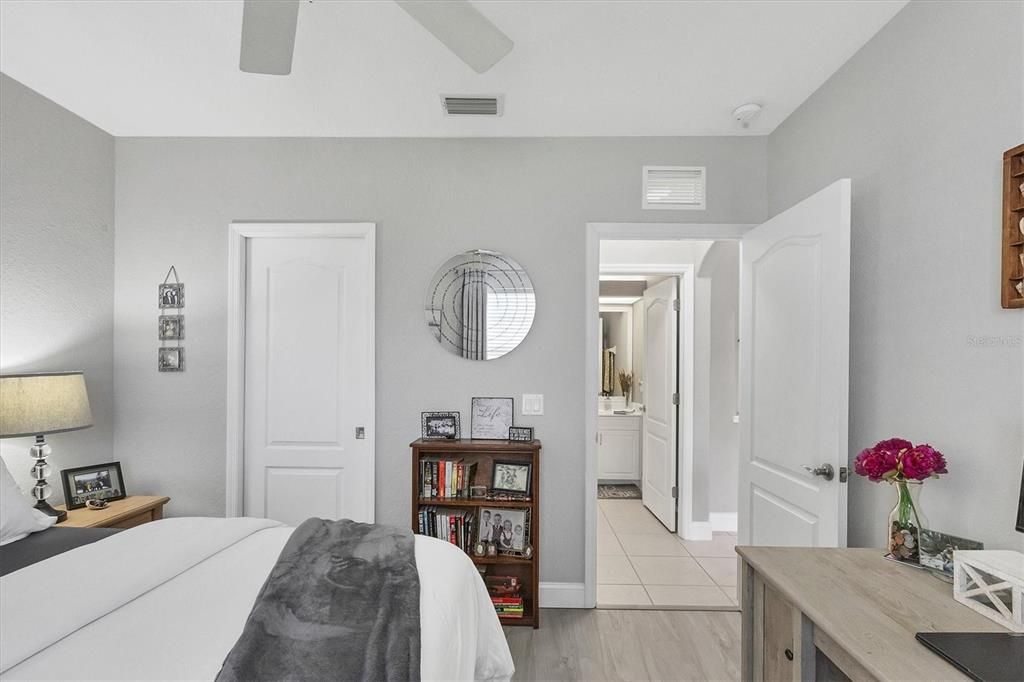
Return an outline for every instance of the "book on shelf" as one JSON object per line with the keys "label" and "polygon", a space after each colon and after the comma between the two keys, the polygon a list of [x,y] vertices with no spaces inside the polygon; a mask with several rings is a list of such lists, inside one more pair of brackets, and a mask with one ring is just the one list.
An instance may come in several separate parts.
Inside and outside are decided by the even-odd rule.
{"label": "book on shelf", "polygon": [[469,490],[475,477],[477,463],[466,463],[462,460],[425,459],[420,462],[421,497],[425,499],[439,499],[470,498]]}
{"label": "book on shelf", "polygon": [[517,598],[492,598],[492,603],[498,616],[515,618],[518,617],[523,617],[525,609],[523,598],[515,597]]}
{"label": "book on shelf", "polygon": [[457,509],[446,509],[436,506],[423,506],[418,513],[418,530],[419,534],[445,540],[457,546],[468,554],[471,554],[475,538],[476,514],[475,510]]}

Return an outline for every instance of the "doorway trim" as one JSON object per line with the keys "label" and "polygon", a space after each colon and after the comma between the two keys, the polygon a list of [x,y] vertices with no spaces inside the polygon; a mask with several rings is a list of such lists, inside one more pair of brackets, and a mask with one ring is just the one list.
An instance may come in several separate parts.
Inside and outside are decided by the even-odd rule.
{"label": "doorway trim", "polygon": [[[677,334],[677,368],[676,387],[681,399],[679,405],[677,434],[684,434],[683,438],[677,438],[677,482],[679,486],[678,499],[692,500],[693,483],[692,479],[694,442],[693,435],[694,431],[695,291],[696,264],[667,265],[663,264],[609,264],[599,266],[600,275],[660,275],[677,278],[679,287],[680,316]],[[710,525],[705,529],[694,523],[692,504],[676,504],[676,535],[691,540],[710,539]],[[643,490],[643,479],[640,486]]]}
{"label": "doorway trim", "polygon": [[[586,224],[585,253],[584,321],[585,337],[583,401],[585,432],[584,503],[585,541],[584,608],[595,608],[597,603],[597,582],[596,575],[597,553],[596,541],[597,527],[597,436],[598,386],[596,374],[593,370],[599,360],[596,351],[598,342],[597,331],[599,312],[600,242],[604,240],[738,240],[756,224],[720,223],[628,223],[594,222]],[[689,471],[685,472],[680,468],[679,478],[692,482],[692,451]],[[692,296],[693,280],[691,276],[688,289]],[[672,266],[677,275],[681,266]],[[689,316],[694,313],[690,305]],[[648,268],[647,273],[655,274]]]}
{"label": "doorway trim", "polygon": [[[376,257],[375,238],[376,223],[314,222],[231,222],[228,232],[228,273],[226,433],[226,470],[225,513],[227,517],[244,516],[244,432],[246,289],[247,241],[254,238],[356,238],[364,240],[371,254],[368,264],[370,281],[375,282]],[[375,377],[375,284],[369,292],[370,377]],[[375,410],[370,410],[366,425],[371,471],[375,470]],[[367,400],[375,406],[375,380],[370,382]],[[369,493],[370,518],[373,518],[375,490],[371,489]]]}

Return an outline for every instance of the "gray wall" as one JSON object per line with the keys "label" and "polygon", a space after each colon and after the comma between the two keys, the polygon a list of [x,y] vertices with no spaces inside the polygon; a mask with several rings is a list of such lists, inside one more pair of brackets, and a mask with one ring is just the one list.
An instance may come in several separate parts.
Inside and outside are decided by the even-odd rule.
{"label": "gray wall", "polygon": [[736,513],[738,506],[739,425],[732,421],[738,407],[738,340],[739,276],[739,243],[735,241],[719,241],[713,245],[701,264],[700,277],[710,279],[710,319],[709,330],[710,368],[708,425],[709,461],[707,482],[708,496],[708,512],[713,513]]}
{"label": "gray wall", "polygon": [[[408,443],[418,436],[420,411],[455,408],[467,416],[472,395],[545,394],[545,416],[516,420],[535,427],[542,442],[543,580],[577,582],[583,581],[583,522],[584,416],[579,404],[584,368],[584,226],[587,221],[643,221],[758,222],[765,217],[765,140],[758,137],[673,139],[117,139],[115,322],[117,410],[116,453],[133,467],[132,487],[171,495],[168,513],[222,515],[224,484],[227,229],[232,220],[353,220],[377,222],[377,520],[397,524],[408,523],[410,476]],[[521,347],[497,361],[472,363],[443,352],[433,343],[422,318],[422,298],[434,270],[452,255],[477,246],[507,252],[528,269],[539,300],[533,329]],[[707,212],[641,212],[641,167],[645,164],[707,165],[709,182]],[[186,285],[187,371],[178,375],[156,373],[154,288],[173,262]]]}
{"label": "gray wall", "polygon": [[[912,2],[769,137],[769,207],[774,214],[841,177],[853,178],[850,455],[884,438],[896,435],[933,444],[950,458],[950,475],[926,484],[921,501],[933,527],[986,541],[993,547],[1022,547],[1024,540],[1013,529],[1024,448],[1024,397],[1022,393],[1024,314],[999,309],[1001,153],[1024,140],[1024,4],[1017,2]],[[884,516],[893,503],[893,491],[855,476],[850,485],[850,544],[884,546]]]}
{"label": "gray wall", "polygon": [[[95,424],[92,429],[47,437],[55,452],[49,461],[55,472],[49,480],[55,491],[51,503],[64,501],[57,472],[63,468],[109,461],[112,455],[113,385],[112,373],[114,234],[114,138],[7,76],[0,73],[0,321],[0,368],[5,372],[83,369]],[[34,482],[28,473],[32,462],[27,453],[32,439],[0,440],[0,453],[20,486],[27,491]],[[124,472],[130,485],[133,473],[128,465]]]}

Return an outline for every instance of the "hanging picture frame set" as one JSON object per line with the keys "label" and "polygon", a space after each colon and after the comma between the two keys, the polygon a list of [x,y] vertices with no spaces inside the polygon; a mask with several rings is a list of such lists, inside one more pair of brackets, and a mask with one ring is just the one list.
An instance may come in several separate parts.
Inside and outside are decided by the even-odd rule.
{"label": "hanging picture frame set", "polygon": [[[163,314],[164,310],[179,310],[184,308],[184,285],[178,278],[176,268],[172,265],[169,269],[162,283],[158,284],[158,307],[162,314],[158,316],[158,340],[166,343],[158,348],[157,367],[159,372],[184,372],[184,349],[179,342],[184,339],[184,315],[179,313],[173,314]],[[167,345],[166,342],[174,342],[174,345]]]}

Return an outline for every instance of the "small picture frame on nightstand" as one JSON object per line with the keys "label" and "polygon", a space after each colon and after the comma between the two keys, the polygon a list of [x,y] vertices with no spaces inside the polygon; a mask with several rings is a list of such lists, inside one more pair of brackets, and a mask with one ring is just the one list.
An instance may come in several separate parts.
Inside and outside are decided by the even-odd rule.
{"label": "small picture frame on nightstand", "polygon": [[61,470],[60,474],[67,510],[73,510],[83,508],[89,500],[102,500],[107,502],[123,499],[127,497],[120,462],[100,464]]}

